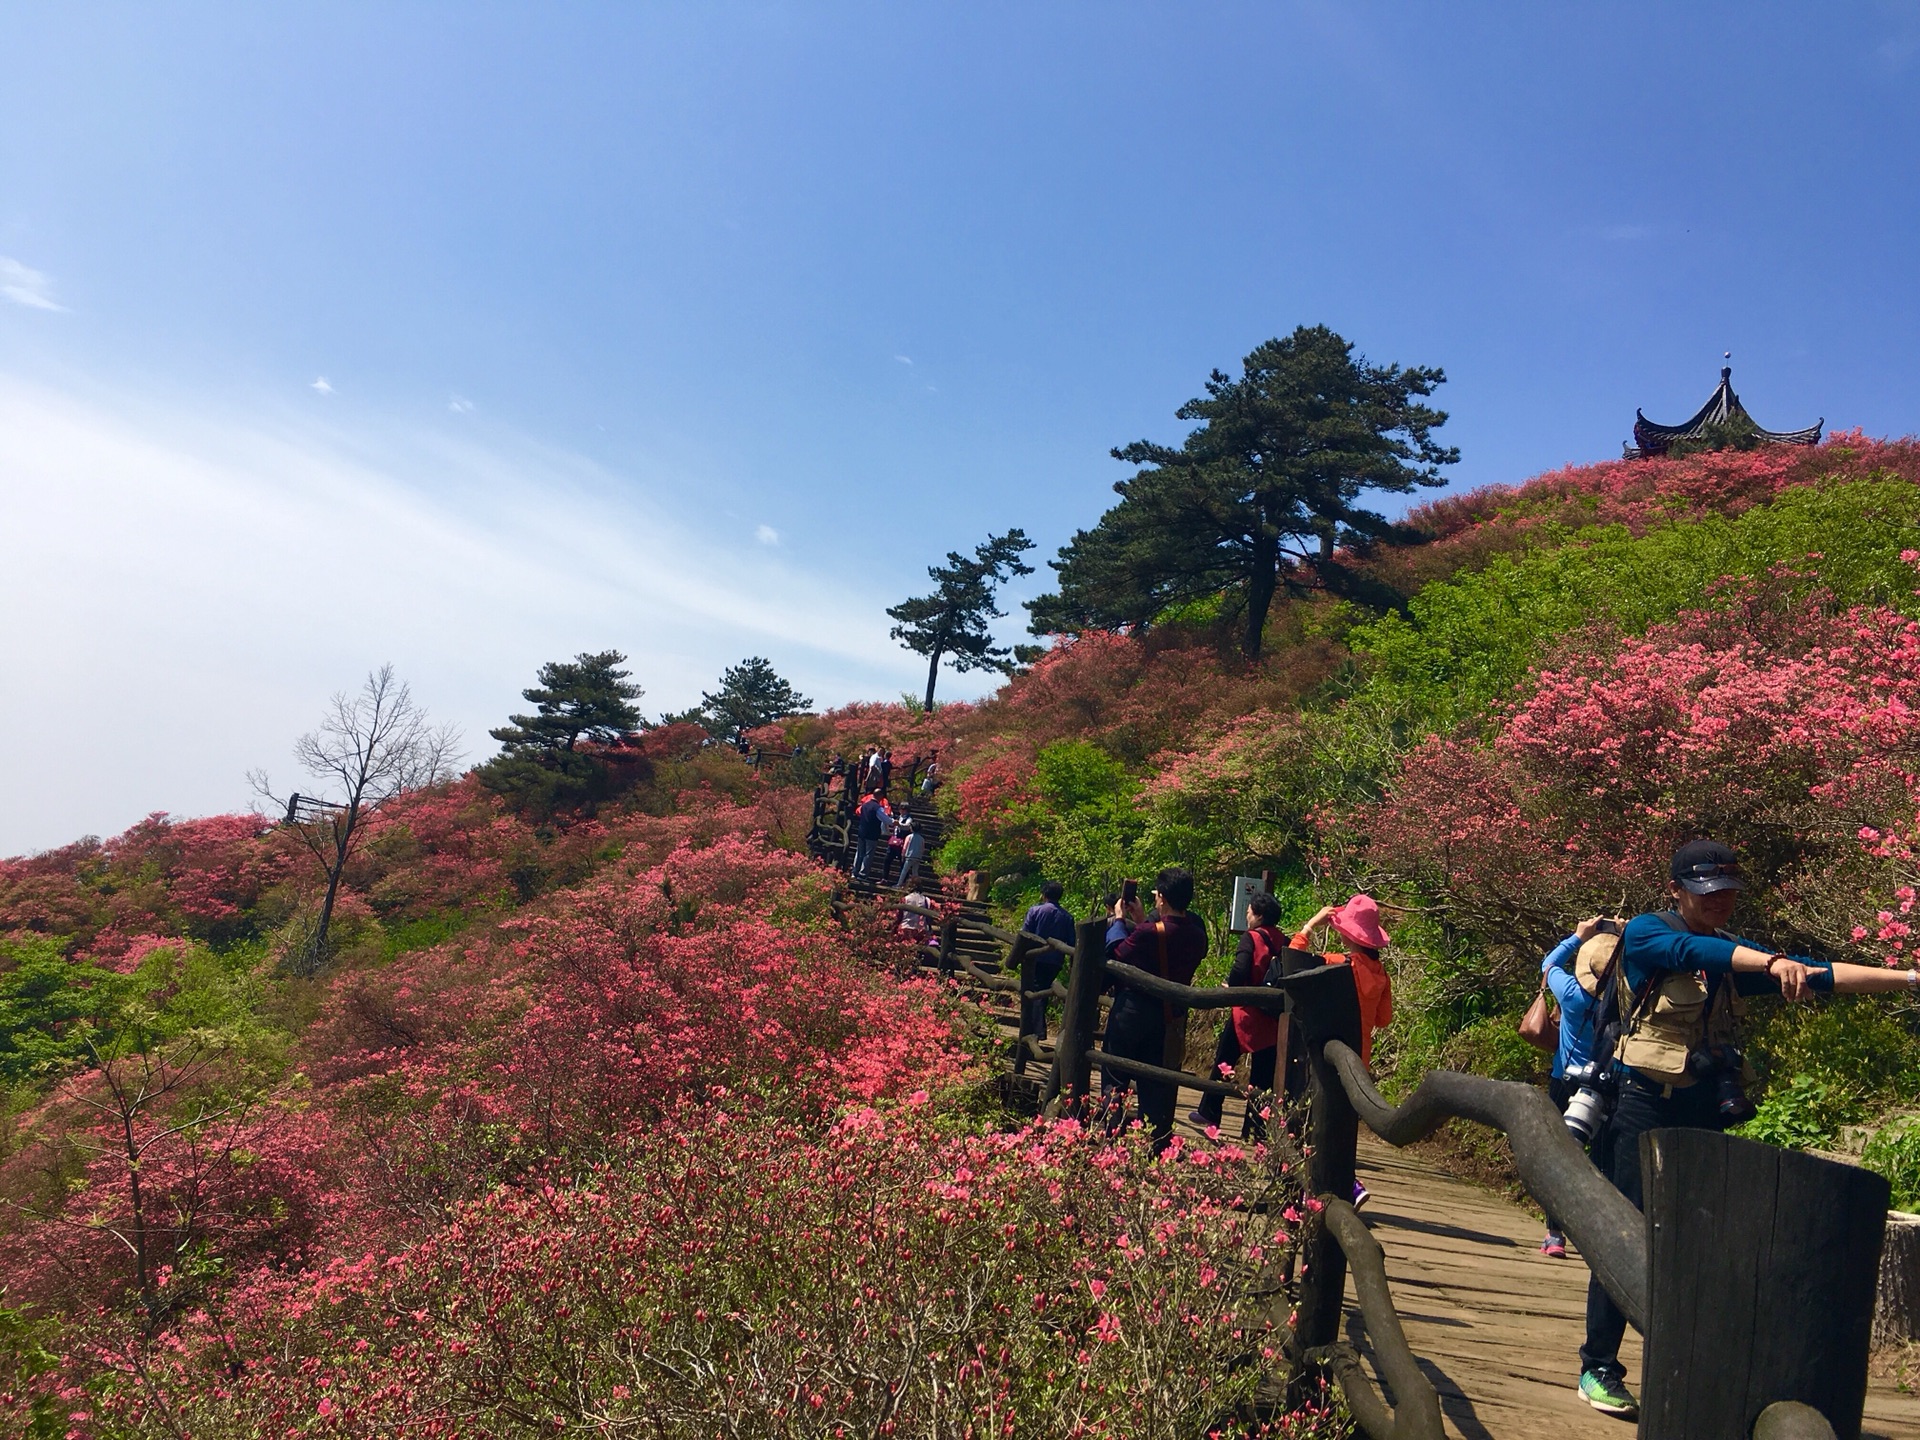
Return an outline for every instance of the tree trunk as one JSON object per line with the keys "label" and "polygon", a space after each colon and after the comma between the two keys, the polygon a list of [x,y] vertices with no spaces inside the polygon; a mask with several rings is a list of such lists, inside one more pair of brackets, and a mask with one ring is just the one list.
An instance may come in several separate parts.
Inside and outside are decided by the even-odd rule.
{"label": "tree trunk", "polygon": [[327,867],[327,886],[319,919],[306,969],[309,975],[316,973],[325,961],[329,927],[344,869],[350,851],[351,839],[357,824],[357,803],[349,805],[345,813],[344,829],[336,830],[335,856],[332,864]]}
{"label": "tree trunk", "polygon": [[122,1111],[123,1142],[128,1166],[130,1217],[137,1282],[141,1298],[144,1326],[147,1334],[151,1336],[156,1328],[158,1305],[152,1281],[144,1200],[140,1176],[140,1150],[133,1131],[134,1112],[116,1092]]}
{"label": "tree trunk", "polygon": [[937,648],[932,652],[923,708],[930,713],[934,710],[934,698],[938,666],[943,655],[943,650]]}
{"label": "tree trunk", "polygon": [[1890,1213],[1880,1262],[1872,1341],[1876,1347],[1920,1340],[1920,1217]]}
{"label": "tree trunk", "polygon": [[1263,533],[1254,539],[1254,561],[1248,576],[1246,628],[1242,644],[1243,655],[1249,659],[1258,659],[1262,653],[1264,630],[1277,585],[1278,557],[1277,542]]}

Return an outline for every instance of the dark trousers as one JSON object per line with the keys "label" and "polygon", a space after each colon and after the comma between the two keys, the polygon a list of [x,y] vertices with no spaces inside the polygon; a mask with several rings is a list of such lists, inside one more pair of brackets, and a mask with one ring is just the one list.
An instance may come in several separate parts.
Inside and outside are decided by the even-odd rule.
{"label": "dark trousers", "polygon": [[[1636,1079],[1625,1083],[1605,1132],[1596,1139],[1591,1158],[1637,1209],[1644,1205],[1638,1138],[1647,1131],[1664,1128],[1696,1128],[1723,1131],[1713,1086],[1699,1083],[1664,1096],[1660,1085]],[[1596,1279],[1590,1279],[1587,1309],[1587,1336],[1579,1354],[1583,1370],[1609,1374],[1617,1379],[1625,1375],[1617,1356],[1627,1323],[1624,1315]]]}
{"label": "dark trousers", "polygon": [[[1229,1014],[1216,1047],[1213,1067],[1208,1078],[1221,1079],[1221,1067],[1233,1068],[1242,1054],[1246,1053]],[[1251,1052],[1250,1083],[1255,1089],[1272,1091],[1278,1052],[1275,1044]],[[1198,1109],[1210,1124],[1217,1125],[1222,1121],[1225,1096],[1210,1093],[1203,1096]],[[1258,1130],[1257,1119],[1250,1107],[1243,1130],[1245,1134],[1252,1135]]]}
{"label": "dark trousers", "polygon": [[[1049,998],[1044,996],[1037,999],[1023,999],[1021,1003],[1022,1017],[1022,1033],[1032,1035],[1043,1042],[1047,1036]],[[1064,958],[1060,953],[1049,948],[1033,960],[1034,989],[1046,989],[1054,983],[1062,969]]]}
{"label": "dark trousers", "polygon": [[[1103,1048],[1111,1054],[1157,1066],[1163,1063],[1165,1028],[1161,1005],[1155,1001],[1137,1002],[1131,992],[1123,992],[1109,1012]],[[1124,1123],[1127,1088],[1133,1084],[1142,1117],[1150,1127],[1157,1149],[1171,1136],[1177,1091],[1174,1085],[1153,1080],[1135,1083],[1104,1066],[1101,1073],[1111,1127],[1117,1129]]]}

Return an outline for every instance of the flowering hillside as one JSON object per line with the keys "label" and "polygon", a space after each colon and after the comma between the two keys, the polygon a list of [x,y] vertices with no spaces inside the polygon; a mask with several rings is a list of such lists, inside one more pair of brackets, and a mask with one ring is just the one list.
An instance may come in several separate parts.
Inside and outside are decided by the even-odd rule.
{"label": "flowering hillside", "polygon": [[[376,810],[344,871],[323,969],[297,967],[323,881],[295,832],[252,816],[145,820],[118,837],[0,863],[0,1287],[0,1431],[37,1436],[935,1434],[1194,1435],[1272,1376],[1250,1279],[1288,1254],[1304,1200],[1276,1156],[1209,1143],[1154,1162],[1140,1143],[1009,1121],[982,1088],[976,1011],[919,975],[910,947],[877,918],[835,914],[832,875],[801,854],[819,762],[889,745],[899,774],[939,752],[948,869],[979,868],[1011,911],[1052,875],[1082,912],[1125,877],[1190,863],[1215,916],[1231,875],[1271,868],[1296,921],[1332,894],[1366,886],[1390,905],[1397,1018],[1374,1052],[1391,1083],[1439,1063],[1531,1078],[1540,1060],[1512,1034],[1542,949],[1582,913],[1652,903],[1674,840],[1710,832],[1738,845],[1758,883],[1739,922],[1775,943],[1857,960],[1906,962],[1920,868],[1920,447],[1839,435],[1823,446],[1578,467],[1416,511],[1424,540],[1338,559],[1369,583],[1302,591],[1275,607],[1261,660],[1234,653],[1231,594],[1132,633],[1065,638],[988,701],[937,709],[869,703],[756,729],[758,768],[684,722],[584,749],[600,779],[574,808],[504,799],[475,776],[402,794]],[[1754,1048],[1768,1074],[1757,1134],[1806,1145],[1920,1097],[1920,1013],[1885,1003],[1760,1010]],[[1872,1154],[1920,1172],[1920,1146],[1893,1132]],[[1339,1418],[1308,1407],[1273,1433],[1330,1434]]]}
{"label": "flowering hillside", "polygon": [[[1411,516],[1428,541],[1345,558],[1403,597],[1396,609],[1307,594],[1277,609],[1268,655],[1249,665],[1206,629],[1177,620],[1139,636],[1074,637],[956,725],[960,774],[948,802],[962,824],[949,852],[999,878],[996,893],[1015,909],[1045,873],[1065,881],[1074,904],[1097,904],[1122,876],[1189,863],[1211,888],[1210,913],[1233,875],[1273,869],[1293,920],[1353,888],[1370,888],[1397,907],[1399,1019],[1377,1053],[1406,1080],[1439,1063],[1522,1079],[1538,1074],[1539,1057],[1513,1034],[1541,953],[1582,914],[1653,902],[1676,836],[1716,833],[1739,845],[1761,883],[1740,920],[1775,942],[1853,960],[1905,962],[1913,875],[1912,617],[1920,616],[1920,445],[1838,434],[1822,445],[1587,465],[1430,504]],[[1920,1097],[1920,1017],[1897,1002],[1764,1015],[1758,1050],[1773,1067],[1771,1114],[1820,1090],[1817,1113],[1794,1121],[1799,1144]]]}
{"label": "flowering hillside", "polygon": [[[405,795],[380,811],[347,879],[336,958],[317,981],[288,978],[278,959],[317,889],[310,859],[284,831],[250,816],[143,821],[123,836],[0,864],[0,1065],[15,1101],[0,1159],[0,1431],[40,1437],[646,1433],[1186,1435],[1245,1401],[1266,1371],[1238,1363],[1267,1320],[1244,1299],[1251,1278],[1291,1246],[1298,1186],[1229,1146],[1177,1150],[1173,1165],[1070,1126],[1004,1130],[980,1097],[964,1005],[918,972],[909,945],[876,919],[843,921],[829,907],[835,878],[790,847],[809,797],[748,773],[728,751],[688,758],[671,736],[651,775],[591,814],[531,824],[471,780]],[[1303,1436],[1332,1419],[1309,1407],[1286,1423]]]}

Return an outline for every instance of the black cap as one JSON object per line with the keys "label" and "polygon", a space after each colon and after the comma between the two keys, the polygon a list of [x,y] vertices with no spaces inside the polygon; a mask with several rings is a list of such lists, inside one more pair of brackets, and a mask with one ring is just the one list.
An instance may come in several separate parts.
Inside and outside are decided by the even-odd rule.
{"label": "black cap", "polygon": [[1705,895],[1727,890],[1739,891],[1745,888],[1738,860],[1730,848],[1718,842],[1709,840],[1694,840],[1680,847],[1673,856],[1670,871],[1672,880],[1696,895]]}

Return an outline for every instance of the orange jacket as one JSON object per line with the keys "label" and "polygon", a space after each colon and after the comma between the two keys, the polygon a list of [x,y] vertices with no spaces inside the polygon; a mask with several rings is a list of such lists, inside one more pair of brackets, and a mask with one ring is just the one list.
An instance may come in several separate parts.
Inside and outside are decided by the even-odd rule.
{"label": "orange jacket", "polygon": [[[1374,1031],[1389,1024],[1392,1018],[1392,997],[1390,980],[1377,957],[1358,951],[1350,953],[1326,953],[1320,957],[1326,964],[1349,964],[1353,966],[1361,1020],[1361,1057],[1371,1064],[1371,1044]],[[1303,932],[1292,937],[1290,948],[1303,951],[1311,949],[1307,935]]]}

